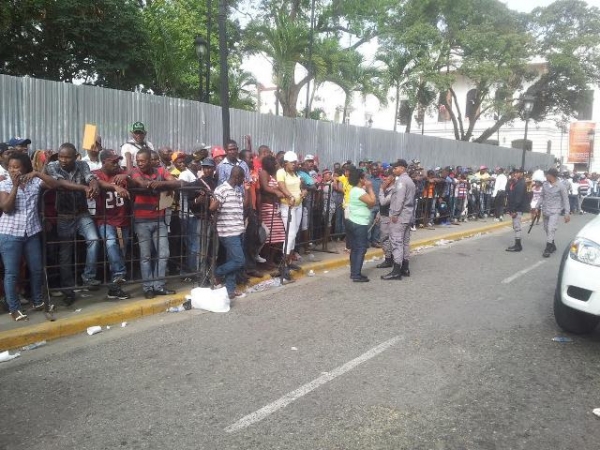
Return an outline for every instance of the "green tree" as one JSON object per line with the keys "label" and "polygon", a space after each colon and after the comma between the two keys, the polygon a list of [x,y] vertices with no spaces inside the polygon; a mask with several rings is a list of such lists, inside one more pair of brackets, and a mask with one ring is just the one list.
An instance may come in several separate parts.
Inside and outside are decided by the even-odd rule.
{"label": "green tree", "polygon": [[6,0],[0,3],[0,73],[18,76],[29,76],[68,82],[82,79],[85,83],[122,89],[133,89],[151,79],[147,66],[147,34],[142,21],[138,4],[133,0]]}
{"label": "green tree", "polygon": [[[339,81],[348,71],[343,67],[346,61],[356,58],[356,49],[375,35],[386,9],[392,2],[388,0],[354,0],[316,1],[312,53],[312,57],[309,50],[311,39],[310,14],[311,0],[263,0],[258,8],[256,16],[249,24],[245,31],[245,50],[251,54],[265,54],[272,63],[275,83],[277,87],[276,96],[281,104],[285,116],[293,117],[297,116],[297,104],[300,91],[309,81],[314,80],[316,85],[335,79]],[[348,87],[357,80],[345,79],[342,88],[346,91],[355,87]],[[296,69],[300,66],[306,70],[304,75],[296,80]],[[342,39],[351,43],[344,48],[340,43]]]}
{"label": "green tree", "polygon": [[[552,117],[570,117],[576,115],[583,93],[592,86],[600,84],[600,49],[597,44],[600,40],[600,9],[589,6],[582,0],[559,0],[544,8],[536,8],[529,17],[529,31],[535,40],[535,54],[545,61],[544,72],[535,78],[523,92],[534,97],[535,101],[531,117],[537,121]],[[493,134],[502,126],[518,117],[522,110],[522,99],[514,85],[506,88],[504,108],[495,124],[483,132],[477,141],[483,141]]]}

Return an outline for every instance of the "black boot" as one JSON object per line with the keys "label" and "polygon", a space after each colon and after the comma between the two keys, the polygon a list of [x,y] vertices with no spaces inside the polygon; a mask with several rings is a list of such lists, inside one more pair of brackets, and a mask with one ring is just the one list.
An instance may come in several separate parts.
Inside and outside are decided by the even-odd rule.
{"label": "black boot", "polygon": [[393,267],[393,259],[391,258],[385,258],[385,260],[381,263],[377,265],[376,264],[376,268],[388,268]]}
{"label": "black boot", "polygon": [[401,275],[406,277],[410,277],[409,262],[408,260],[404,260],[402,261],[401,270]]}
{"label": "black boot", "polygon": [[511,252],[518,252],[522,251],[521,240],[522,239],[515,239],[515,244],[512,246],[507,248],[506,251]]}
{"label": "black boot", "polygon": [[401,265],[394,262],[393,264],[393,268],[392,272],[382,276],[381,277],[382,280],[402,280]]}
{"label": "black boot", "polygon": [[553,251],[552,248],[552,243],[548,243],[547,242],[546,247],[542,255],[542,256],[546,258],[550,256]]}
{"label": "black boot", "polygon": [[554,253],[557,249],[555,244],[554,241],[552,241],[551,246],[551,253]]}

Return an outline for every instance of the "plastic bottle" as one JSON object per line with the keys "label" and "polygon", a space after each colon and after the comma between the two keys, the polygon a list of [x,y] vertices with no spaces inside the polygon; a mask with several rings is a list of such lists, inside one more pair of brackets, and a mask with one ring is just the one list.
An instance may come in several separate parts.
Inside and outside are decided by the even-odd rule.
{"label": "plastic bottle", "polygon": [[36,348],[38,348],[45,345],[46,343],[46,341],[45,340],[30,344],[21,348],[22,351],[32,350]]}
{"label": "plastic bottle", "polygon": [[168,308],[167,312],[174,313],[180,312],[185,310],[184,306],[182,305],[180,305],[176,307],[172,307]]}

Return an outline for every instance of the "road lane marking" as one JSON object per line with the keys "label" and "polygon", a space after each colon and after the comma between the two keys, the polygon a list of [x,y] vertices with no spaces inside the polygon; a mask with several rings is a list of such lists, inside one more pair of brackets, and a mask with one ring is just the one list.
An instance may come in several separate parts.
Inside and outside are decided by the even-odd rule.
{"label": "road lane marking", "polygon": [[547,261],[543,260],[541,260],[529,267],[520,271],[509,277],[503,280],[502,281],[503,284],[508,284],[520,277],[526,274],[532,270],[545,263]]}
{"label": "road lane marking", "polygon": [[224,429],[228,433],[232,433],[250,426],[264,419],[270,415],[283,408],[321,386],[346,373],[383,352],[400,341],[401,336],[396,336],[382,343],[343,365],[336,368],[329,372],[325,372],[319,377],[295,390],[290,392],[277,400],[250,414]]}

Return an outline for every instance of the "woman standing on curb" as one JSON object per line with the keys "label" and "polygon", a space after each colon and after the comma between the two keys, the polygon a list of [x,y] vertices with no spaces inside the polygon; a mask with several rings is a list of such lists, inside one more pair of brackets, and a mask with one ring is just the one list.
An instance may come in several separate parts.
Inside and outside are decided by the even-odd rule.
{"label": "woman standing on curb", "polygon": [[10,313],[15,321],[28,320],[27,316],[20,311],[21,307],[16,288],[19,272],[20,258],[24,255],[29,271],[33,306],[32,310],[37,311],[43,310],[45,306],[42,292],[43,278],[43,264],[41,240],[41,233],[42,229],[38,204],[40,191],[43,187],[54,188],[58,187],[58,182],[50,176],[33,170],[31,161],[27,154],[15,153],[8,159],[8,172],[10,177],[0,183],[0,208],[4,212],[0,218],[0,252],[5,268],[4,286]]}
{"label": "woman standing on curb", "polygon": [[349,204],[349,217],[347,223],[347,243],[350,249],[350,278],[355,282],[369,282],[369,278],[361,274],[365,254],[369,246],[368,237],[368,231],[371,212],[371,208],[375,205],[376,200],[371,181],[366,179],[364,172],[355,168],[351,168],[349,176],[350,192],[348,206]]}

